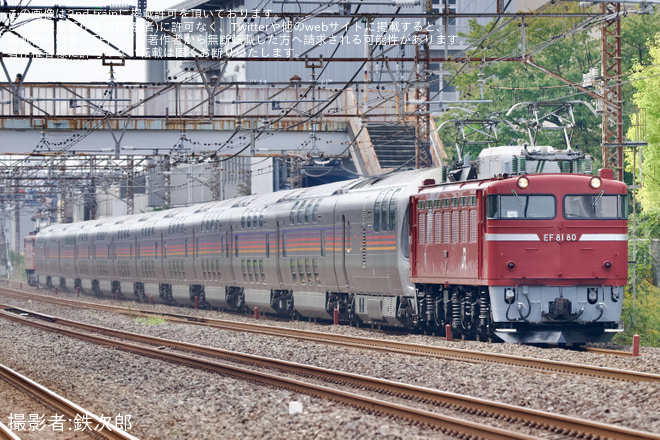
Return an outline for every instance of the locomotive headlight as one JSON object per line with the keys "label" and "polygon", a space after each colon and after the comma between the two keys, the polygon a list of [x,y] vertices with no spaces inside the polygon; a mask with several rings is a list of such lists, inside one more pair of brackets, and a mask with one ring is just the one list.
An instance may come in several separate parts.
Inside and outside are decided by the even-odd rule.
{"label": "locomotive headlight", "polygon": [[529,180],[527,177],[523,176],[519,178],[518,177],[517,183],[518,187],[522,189],[526,189],[529,185]]}
{"label": "locomotive headlight", "polygon": [[594,304],[597,302],[598,298],[598,289],[596,288],[587,288],[587,299],[590,304]]}
{"label": "locomotive headlight", "polygon": [[602,183],[602,180],[598,177],[595,176],[590,179],[590,185],[593,189],[597,189],[601,187]]}
{"label": "locomotive headlight", "polygon": [[612,263],[609,261],[607,261],[603,263],[603,267],[604,269],[610,271],[612,267]]}

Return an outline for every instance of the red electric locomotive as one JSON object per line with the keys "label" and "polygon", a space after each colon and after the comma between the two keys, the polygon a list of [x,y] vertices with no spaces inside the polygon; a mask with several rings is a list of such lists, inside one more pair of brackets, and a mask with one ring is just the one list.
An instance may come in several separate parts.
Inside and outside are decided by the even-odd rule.
{"label": "red electric locomotive", "polygon": [[411,280],[417,285],[421,319],[429,328],[450,324],[458,332],[479,336],[495,335],[507,342],[562,343],[607,340],[619,329],[624,286],[627,282],[627,189],[625,184],[614,180],[611,170],[602,170],[598,176],[571,174],[535,174],[425,186],[411,200]]}

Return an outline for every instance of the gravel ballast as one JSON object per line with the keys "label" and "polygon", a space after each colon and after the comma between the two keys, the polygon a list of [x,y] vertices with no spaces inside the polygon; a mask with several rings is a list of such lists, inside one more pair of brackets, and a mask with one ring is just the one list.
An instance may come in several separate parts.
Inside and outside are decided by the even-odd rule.
{"label": "gravel ballast", "polygon": [[[207,372],[201,371],[94,345],[0,319],[0,362],[43,384],[95,413],[113,417],[130,415],[131,428],[128,432],[141,438],[270,438],[274,439],[345,438],[374,438],[393,439],[440,438],[438,432],[402,421],[364,413],[344,405]],[[149,325],[129,317],[112,313],[50,305],[42,302],[10,299],[0,295],[1,302],[55,316],[122,330],[351,372],[438,389],[653,432],[660,432],[660,384],[632,383],[532,371],[525,369],[352,349],[268,336],[224,331],[196,325],[170,324]],[[282,322],[261,318],[259,323],[366,337],[394,339],[403,341],[548,359],[660,374],[660,349],[642,348],[642,357],[630,358],[507,344],[489,344],[471,341],[448,342],[431,336],[390,334],[345,326],[332,326],[299,321]],[[224,319],[254,322],[252,317],[214,312],[156,306],[132,305],[158,311],[196,314]],[[302,402],[302,413],[290,415],[290,402]],[[11,408],[7,408],[0,421],[7,423]]]}

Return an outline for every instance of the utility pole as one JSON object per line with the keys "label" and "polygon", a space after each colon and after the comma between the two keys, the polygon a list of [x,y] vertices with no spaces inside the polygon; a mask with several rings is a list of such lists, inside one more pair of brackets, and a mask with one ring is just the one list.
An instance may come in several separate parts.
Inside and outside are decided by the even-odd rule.
{"label": "utility pole", "polygon": [[601,28],[603,93],[604,102],[602,120],[602,149],[603,167],[613,168],[617,180],[622,181],[624,176],[623,141],[623,112],[621,46],[621,25],[620,21],[621,3],[610,2],[602,4],[601,9],[602,14],[612,14],[614,18],[605,22]]}
{"label": "utility pole", "polygon": [[127,161],[127,167],[126,174],[127,172],[126,191],[126,213],[129,215],[134,214],[135,198],[134,200],[135,184],[135,176],[134,161],[133,157],[129,157]]}
{"label": "utility pole", "polygon": [[422,31],[417,34],[423,44],[415,46],[416,70],[415,76],[416,84],[416,92],[415,100],[418,102],[415,114],[415,136],[416,158],[415,169],[426,168],[433,166],[430,151],[430,112],[429,107],[430,91],[429,84],[430,64],[429,31]]}

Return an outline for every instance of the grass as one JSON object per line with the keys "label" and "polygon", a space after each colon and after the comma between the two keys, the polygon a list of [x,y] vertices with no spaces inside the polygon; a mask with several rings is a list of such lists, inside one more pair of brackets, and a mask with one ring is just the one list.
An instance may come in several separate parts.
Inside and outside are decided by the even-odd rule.
{"label": "grass", "polygon": [[164,318],[160,316],[152,316],[148,317],[137,317],[134,321],[139,324],[154,325],[159,325],[166,324],[167,320]]}
{"label": "grass", "polygon": [[654,286],[647,282],[643,282],[639,287],[634,306],[633,305],[632,293],[627,292],[624,301],[624,307],[622,315],[626,328],[625,332],[616,336],[613,342],[625,345],[630,345],[635,334],[640,335],[640,345],[652,347],[660,347],[660,288]]}

